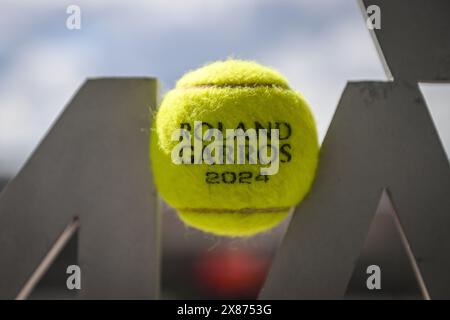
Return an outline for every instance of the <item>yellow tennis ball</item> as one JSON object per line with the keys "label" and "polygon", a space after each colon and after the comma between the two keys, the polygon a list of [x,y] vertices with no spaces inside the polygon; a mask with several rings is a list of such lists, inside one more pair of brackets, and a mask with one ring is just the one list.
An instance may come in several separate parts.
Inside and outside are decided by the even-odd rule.
{"label": "yellow tennis ball", "polygon": [[315,122],[307,103],[301,95],[290,88],[285,78],[276,71],[251,61],[227,60],[213,63],[186,74],[178,81],[175,88],[166,94],[155,117],[151,134],[150,153],[155,183],[163,199],[171,206],[176,208],[181,219],[188,225],[213,234],[228,236],[249,236],[272,228],[287,216],[291,207],[297,205],[309,190],[315,175],[319,148]]}

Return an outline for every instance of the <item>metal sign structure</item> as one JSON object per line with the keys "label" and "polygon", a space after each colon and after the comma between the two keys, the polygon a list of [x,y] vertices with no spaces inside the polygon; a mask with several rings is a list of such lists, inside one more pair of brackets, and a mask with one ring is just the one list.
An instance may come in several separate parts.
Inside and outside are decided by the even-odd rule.
{"label": "metal sign structure", "polygon": [[368,6],[377,5],[381,11],[381,29],[373,29],[382,60],[394,81],[386,82],[349,82],[343,93],[322,146],[317,177],[310,193],[296,210],[284,240],[280,247],[260,297],[264,299],[342,299],[383,191],[387,194],[394,207],[397,221],[400,228],[424,299],[450,298],[450,216],[450,168],[448,160],[417,82],[450,82],[450,42],[448,36],[450,28],[450,2],[445,0],[422,1],[418,0],[365,0],[361,3],[364,14]]}
{"label": "metal sign structure", "polygon": [[99,79],[87,81],[76,94],[63,113],[17,176],[10,182],[0,196],[0,299],[27,298],[39,280],[74,233],[78,231],[78,262],[82,276],[82,288],[79,292],[78,298],[121,298],[148,299],[157,298],[159,282],[159,256],[157,198],[153,184],[148,155],[149,126],[151,111],[157,105],[157,81],[153,79]]}

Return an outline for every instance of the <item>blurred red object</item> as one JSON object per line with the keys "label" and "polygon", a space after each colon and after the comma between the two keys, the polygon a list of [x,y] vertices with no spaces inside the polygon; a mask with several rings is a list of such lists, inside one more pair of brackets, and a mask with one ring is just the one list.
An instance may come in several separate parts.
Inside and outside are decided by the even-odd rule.
{"label": "blurred red object", "polygon": [[231,249],[221,248],[201,255],[194,266],[194,274],[202,287],[211,293],[221,298],[246,298],[251,299],[256,298],[262,286],[268,271],[269,263],[269,258],[264,256],[255,254],[251,252],[241,249]]}

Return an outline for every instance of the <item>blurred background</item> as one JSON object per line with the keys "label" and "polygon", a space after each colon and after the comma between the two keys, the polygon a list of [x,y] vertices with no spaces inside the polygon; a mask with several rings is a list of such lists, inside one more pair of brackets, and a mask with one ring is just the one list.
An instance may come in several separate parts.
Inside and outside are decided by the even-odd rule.
{"label": "blurred background", "polygon": [[[350,80],[387,80],[357,1],[313,0],[223,0],[213,1],[191,0],[103,1],[0,0],[0,189],[17,173],[74,93],[87,78],[109,76],[153,76],[161,80],[163,92],[169,90],[181,75],[208,62],[230,57],[255,60],[276,69],[285,75],[293,88],[303,93],[310,103],[317,121],[320,139],[324,137],[345,84]],[[211,236],[186,227],[166,205],[163,216],[163,251],[162,298],[255,298],[265,278],[272,257],[288,225],[289,220],[267,233],[248,239],[228,239]],[[384,292],[392,297],[417,297],[417,288],[389,218],[376,218],[351,283],[348,298],[365,296],[365,266],[388,254],[387,263],[393,290]],[[421,84],[421,88],[447,153],[450,147],[449,108],[450,86],[441,84]],[[76,245],[70,244],[54,266],[53,275],[43,281],[33,297],[47,297],[42,288],[61,284],[58,277],[65,277],[64,261],[76,259]],[[77,5],[81,11],[81,29],[70,30],[65,26],[69,15],[66,11],[69,5]],[[382,243],[387,244],[391,251],[383,249]]]}

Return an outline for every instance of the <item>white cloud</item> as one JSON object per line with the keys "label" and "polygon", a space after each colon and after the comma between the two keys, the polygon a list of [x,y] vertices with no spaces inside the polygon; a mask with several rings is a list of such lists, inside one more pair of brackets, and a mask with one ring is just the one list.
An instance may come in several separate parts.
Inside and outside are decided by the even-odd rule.
{"label": "white cloud", "polygon": [[419,85],[422,92],[435,125],[444,148],[447,154],[447,157],[450,157],[450,128],[448,124],[450,119],[450,84],[439,84],[423,83]]}
{"label": "white cloud", "polygon": [[262,1],[256,0],[217,0],[213,1],[197,0],[136,0],[127,2],[116,0],[100,0],[94,1],[86,0],[74,1],[68,0],[56,2],[51,0],[43,0],[37,1],[31,0],[13,1],[9,0],[2,4],[2,19],[0,19],[0,35],[5,37],[9,34],[19,33],[23,30],[30,30],[38,24],[46,17],[52,14],[61,14],[61,26],[65,26],[66,8],[74,3],[80,7],[83,21],[90,23],[96,22],[101,23],[115,20],[116,24],[128,29],[135,24],[157,25],[161,27],[179,25],[189,26],[202,24],[206,21],[215,21],[230,18],[235,19],[229,21],[230,25],[237,24],[240,20],[236,18],[251,13],[251,9]]}
{"label": "white cloud", "polygon": [[21,95],[15,94],[11,94],[0,99],[0,168],[2,169],[0,172],[0,176],[5,172],[7,173],[16,171],[18,164],[16,160],[24,157],[23,152],[30,149],[33,145],[32,139],[30,138],[34,132],[32,128],[34,127],[32,116],[29,111],[30,110],[31,102]]}
{"label": "white cloud", "polygon": [[310,104],[316,118],[320,139],[322,140],[327,130],[340,97],[347,81],[354,80],[386,80],[383,68],[369,34],[359,16],[359,9],[355,4],[355,14],[348,16],[351,18],[331,23],[328,29],[320,33],[290,34],[277,45],[273,46],[272,50],[261,55],[261,61],[276,68],[287,77],[293,88],[303,93]]}
{"label": "white cloud", "polygon": [[86,70],[90,64],[87,54],[63,44],[32,43],[16,57],[13,64],[8,67],[0,79],[0,168],[8,173],[14,173],[23,163],[43,136],[76,89],[85,80]]}
{"label": "white cloud", "polygon": [[[350,4],[332,0],[293,0],[276,2],[281,11],[271,16],[270,11],[274,3],[267,0],[226,0],[214,1],[192,0],[161,0],[124,2],[120,1],[76,1],[82,10],[82,32],[67,34],[65,28],[66,8],[72,1],[16,1],[9,0],[3,3],[0,22],[0,59],[6,52],[10,55],[7,65],[0,65],[0,169],[7,164],[9,172],[14,172],[27,157],[71,96],[87,76],[105,75],[99,71],[107,71],[106,75],[143,75],[156,69],[160,78],[175,81],[166,74],[173,76],[196,66],[192,62],[198,63],[197,52],[206,52],[201,59],[213,52],[215,58],[221,51],[212,51],[208,44],[195,37],[199,30],[213,28],[221,33],[215,44],[226,43],[223,53],[224,57],[235,51],[274,67],[287,76],[293,88],[303,93],[313,108],[318,123],[320,138],[324,136],[346,81],[363,79],[374,80],[385,79],[383,69],[356,2]],[[181,51],[177,53],[166,52],[166,47],[175,48],[170,42],[179,40],[173,30],[191,30],[187,33],[198,46],[188,57]],[[288,10],[307,20],[298,22],[298,27],[283,28],[283,14],[288,14]],[[282,30],[277,38],[276,33],[268,36],[258,30],[258,26],[266,26],[270,22],[275,30]],[[438,107],[438,119],[448,119],[448,108]],[[244,42],[261,44],[266,39],[271,39],[267,46],[254,48]],[[141,48],[154,55],[150,58],[140,53]],[[441,97],[441,103],[449,100]],[[445,131],[445,123],[440,126]]]}

